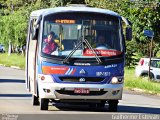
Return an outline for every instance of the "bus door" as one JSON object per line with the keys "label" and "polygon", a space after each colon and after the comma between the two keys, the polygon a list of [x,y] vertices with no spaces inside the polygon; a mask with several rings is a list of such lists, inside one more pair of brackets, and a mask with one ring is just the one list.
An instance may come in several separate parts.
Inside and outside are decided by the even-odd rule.
{"label": "bus door", "polygon": [[29,90],[32,94],[36,94],[37,90],[36,85],[37,85],[36,80],[36,64],[37,58],[36,60],[37,56],[37,41],[39,40],[33,40],[32,38],[34,25],[36,21],[36,18],[31,18],[30,23],[30,27],[28,41],[29,42],[28,45],[28,52],[27,57],[28,57],[27,61],[28,59],[27,63],[28,61],[27,66],[28,74],[27,78],[28,76],[28,82]]}

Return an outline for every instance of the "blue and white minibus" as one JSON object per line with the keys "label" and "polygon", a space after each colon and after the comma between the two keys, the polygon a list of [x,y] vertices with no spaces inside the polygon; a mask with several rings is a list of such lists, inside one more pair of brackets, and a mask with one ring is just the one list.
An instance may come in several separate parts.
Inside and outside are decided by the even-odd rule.
{"label": "blue and white minibus", "polygon": [[74,103],[83,103],[93,107],[104,107],[107,102],[109,106],[109,111],[117,111],[118,101],[122,99],[122,95],[124,79],[125,51],[125,39],[130,40],[132,36],[131,27],[128,20],[116,13],[112,11],[104,9],[81,6],[69,6],[67,7],[61,7],[51,8],[33,11],[30,16],[27,40],[26,59],[26,86],[29,92],[31,92],[33,105],[40,105],[40,110],[48,110],[49,102],[66,102],[71,104]]}

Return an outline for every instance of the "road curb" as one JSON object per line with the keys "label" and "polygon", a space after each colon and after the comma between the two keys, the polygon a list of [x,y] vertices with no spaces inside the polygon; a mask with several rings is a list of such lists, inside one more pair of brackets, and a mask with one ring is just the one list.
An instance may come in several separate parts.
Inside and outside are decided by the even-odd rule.
{"label": "road curb", "polygon": [[4,64],[0,64],[0,66],[4,66],[5,68],[5,65]]}
{"label": "road curb", "polygon": [[134,92],[142,94],[154,95],[155,96],[160,96],[160,94],[158,93],[154,93],[151,91],[144,90],[139,88],[131,88],[125,87],[126,90],[134,91]]}
{"label": "road curb", "polygon": [[9,66],[12,68],[17,69],[22,69],[20,67],[16,66]]}
{"label": "road curb", "polygon": [[7,67],[9,67],[15,69],[21,70],[21,68],[17,66],[7,66],[3,64],[0,64],[0,66]]}

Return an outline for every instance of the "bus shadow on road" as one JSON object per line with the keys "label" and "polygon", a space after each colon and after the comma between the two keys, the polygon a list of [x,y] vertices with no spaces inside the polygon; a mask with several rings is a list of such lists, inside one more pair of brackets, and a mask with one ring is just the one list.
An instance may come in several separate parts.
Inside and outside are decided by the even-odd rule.
{"label": "bus shadow on road", "polygon": [[33,95],[29,94],[0,94],[0,97],[31,97]]}
{"label": "bus shadow on road", "polygon": [[0,79],[0,83],[25,83],[25,80],[15,79]]}
{"label": "bus shadow on road", "polygon": [[156,114],[160,114],[160,108],[147,107],[135,106],[127,106],[119,105],[118,112],[122,112],[133,113],[143,113]]}
{"label": "bus shadow on road", "polygon": [[[74,111],[87,112],[103,112],[108,111],[108,108],[104,107],[106,108],[91,108],[86,105],[80,105],[82,106],[78,105],[53,105],[61,111]],[[53,111],[55,110],[51,110],[49,111]]]}
{"label": "bus shadow on road", "polygon": [[[142,113],[147,114],[160,114],[160,108],[145,107],[137,106],[127,106],[119,105],[118,107],[118,111],[115,113],[140,113],[144,114]],[[79,106],[73,105],[69,106],[71,105],[55,105],[55,108],[56,106],[59,110],[66,111],[79,111],[84,112],[82,111],[87,112],[85,111],[90,112],[109,112],[108,109],[108,105],[105,105],[105,108],[91,108],[87,106],[83,105]]]}

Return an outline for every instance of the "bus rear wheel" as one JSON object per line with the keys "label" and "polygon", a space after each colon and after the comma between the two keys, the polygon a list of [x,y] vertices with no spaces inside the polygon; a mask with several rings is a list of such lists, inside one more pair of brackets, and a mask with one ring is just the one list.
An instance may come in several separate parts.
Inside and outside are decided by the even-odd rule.
{"label": "bus rear wheel", "polygon": [[41,98],[40,101],[40,110],[48,110],[48,107],[49,99],[47,99]]}
{"label": "bus rear wheel", "polygon": [[118,102],[118,100],[110,100],[108,101],[109,107],[109,112],[117,112]]}
{"label": "bus rear wheel", "polygon": [[34,95],[32,95],[32,102],[33,106],[40,105],[39,101],[39,97]]}

